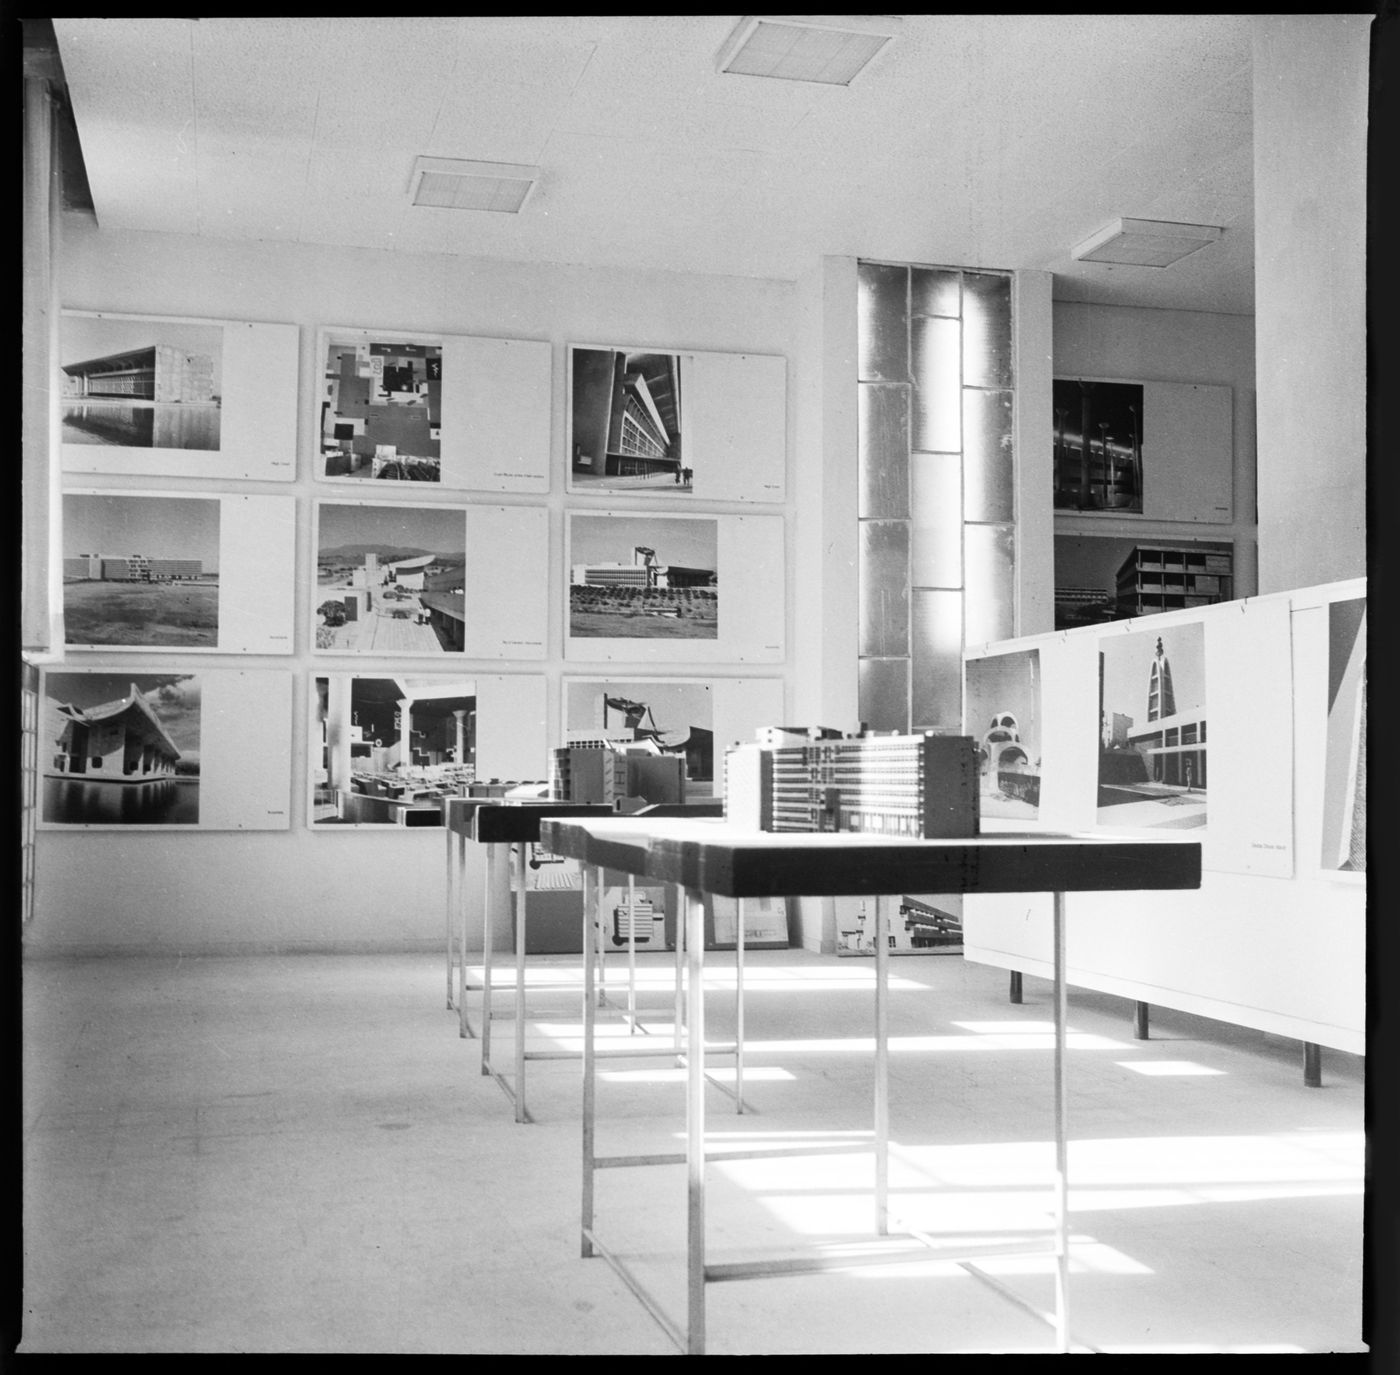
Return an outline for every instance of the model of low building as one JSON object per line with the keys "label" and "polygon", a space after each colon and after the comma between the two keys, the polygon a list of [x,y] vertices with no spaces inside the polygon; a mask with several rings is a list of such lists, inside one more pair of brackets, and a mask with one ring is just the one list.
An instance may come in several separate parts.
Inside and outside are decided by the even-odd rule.
{"label": "model of low building", "polygon": [[605,739],[594,742],[567,745],[552,751],[548,794],[553,801],[580,803],[601,803],[626,811],[645,805],[685,801],[685,757],[618,747]]}

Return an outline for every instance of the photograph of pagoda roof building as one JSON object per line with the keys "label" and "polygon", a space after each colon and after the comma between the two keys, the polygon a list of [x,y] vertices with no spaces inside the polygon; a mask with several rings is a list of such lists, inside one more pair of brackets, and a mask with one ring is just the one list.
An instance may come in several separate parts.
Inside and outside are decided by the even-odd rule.
{"label": "photograph of pagoda roof building", "polygon": [[64,312],[60,328],[60,386],[63,443],[217,452],[221,446],[223,326],[120,316],[90,316]]}
{"label": "photograph of pagoda roof building", "polygon": [[673,352],[575,347],[570,350],[570,488],[576,491],[643,491],[660,494],[689,494],[693,489],[693,472],[683,436],[682,391],[684,359]]}

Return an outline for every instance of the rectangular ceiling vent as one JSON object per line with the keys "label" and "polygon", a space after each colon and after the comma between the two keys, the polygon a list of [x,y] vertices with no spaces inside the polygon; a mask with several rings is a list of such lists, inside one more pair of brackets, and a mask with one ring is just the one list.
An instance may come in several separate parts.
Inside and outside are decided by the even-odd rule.
{"label": "rectangular ceiling vent", "polygon": [[1071,250],[1072,258],[1079,261],[1128,266],[1165,267],[1221,238],[1224,231],[1222,227],[1185,223],[1126,218],[1119,218]]}
{"label": "rectangular ceiling vent", "polygon": [[900,21],[893,16],[815,16],[746,16],[728,38],[717,56],[717,69],[722,73],[842,86],[848,86],[894,38]]}
{"label": "rectangular ceiling vent", "polygon": [[450,209],[516,213],[521,210],[539,178],[540,168],[533,166],[426,157],[415,159],[411,190],[412,205]]}

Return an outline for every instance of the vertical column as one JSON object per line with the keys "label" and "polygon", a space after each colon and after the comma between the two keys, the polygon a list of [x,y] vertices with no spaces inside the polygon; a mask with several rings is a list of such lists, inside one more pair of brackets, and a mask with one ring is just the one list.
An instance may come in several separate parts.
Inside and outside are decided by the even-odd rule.
{"label": "vertical column", "polygon": [[706,896],[694,889],[684,889],[682,914],[686,943],[687,1065],[687,1144],[688,1206],[687,1235],[688,1315],[688,1354],[705,1354],[705,1302],[704,1279],[705,1249],[705,1024],[703,963]]}
{"label": "vertical column", "polygon": [[452,714],[455,721],[454,756],[454,762],[459,768],[466,763],[466,743],[465,720],[468,712],[464,709],[453,709]]}

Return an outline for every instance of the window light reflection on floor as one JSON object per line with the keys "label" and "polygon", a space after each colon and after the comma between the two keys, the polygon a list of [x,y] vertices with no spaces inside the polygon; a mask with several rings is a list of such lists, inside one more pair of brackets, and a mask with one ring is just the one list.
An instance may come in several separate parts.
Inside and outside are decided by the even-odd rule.
{"label": "window light reflection on floor", "polygon": [[1188,1061],[1117,1061],[1120,1066],[1146,1076],[1179,1077],[1204,1076],[1224,1076],[1227,1072]]}

